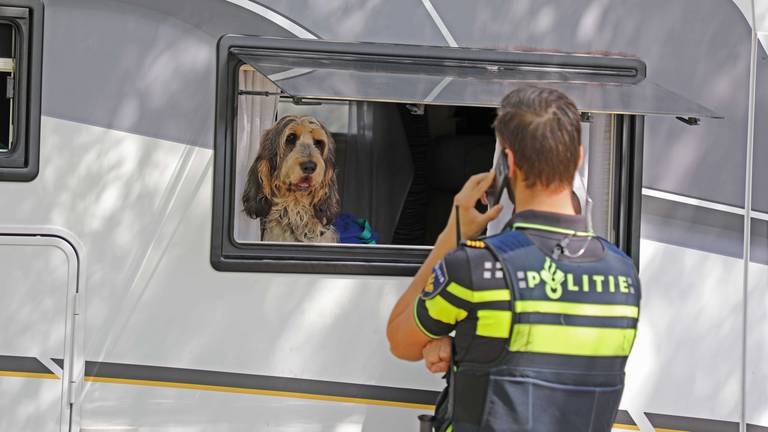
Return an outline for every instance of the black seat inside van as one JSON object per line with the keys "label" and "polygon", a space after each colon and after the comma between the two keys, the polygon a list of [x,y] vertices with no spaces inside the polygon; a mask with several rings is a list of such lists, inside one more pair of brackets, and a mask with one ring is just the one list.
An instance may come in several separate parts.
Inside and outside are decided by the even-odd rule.
{"label": "black seat inside van", "polygon": [[[411,154],[414,172],[412,182],[397,224],[393,238],[393,244],[432,245],[443,228],[450,214],[454,196],[458,193],[468,178],[475,174],[490,170],[494,153],[495,139],[491,126],[494,114],[493,109],[460,107],[426,107],[426,110],[437,109],[444,111],[450,108],[450,116],[431,116],[428,111],[423,115],[413,115],[403,108],[401,112]],[[449,121],[454,124],[435,124],[435,117],[442,123]],[[437,132],[443,135],[434,136]]]}

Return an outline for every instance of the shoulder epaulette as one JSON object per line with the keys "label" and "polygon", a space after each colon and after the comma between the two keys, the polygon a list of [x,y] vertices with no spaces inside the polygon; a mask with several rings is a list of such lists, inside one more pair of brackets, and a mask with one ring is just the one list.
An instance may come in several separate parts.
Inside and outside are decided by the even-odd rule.
{"label": "shoulder epaulette", "polygon": [[463,242],[462,240],[462,245],[472,248],[475,248],[484,249],[486,246],[485,242],[481,240],[464,240]]}

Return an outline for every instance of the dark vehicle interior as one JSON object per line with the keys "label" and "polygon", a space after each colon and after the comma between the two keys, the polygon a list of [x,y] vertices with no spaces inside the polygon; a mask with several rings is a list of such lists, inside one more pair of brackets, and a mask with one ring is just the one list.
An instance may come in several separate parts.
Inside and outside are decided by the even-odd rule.
{"label": "dark vehicle interior", "polygon": [[[336,145],[337,177],[343,212],[367,219],[379,234],[381,244],[424,246],[432,245],[448,219],[454,195],[459,191],[469,176],[491,169],[493,159],[495,140],[492,125],[496,110],[491,108],[460,106],[403,104],[382,102],[349,101],[349,121],[345,132],[338,127],[332,132]],[[307,109],[296,109],[292,103],[280,103],[277,114],[278,118],[288,114],[306,113]],[[311,114],[324,123],[323,105],[314,105]]]}

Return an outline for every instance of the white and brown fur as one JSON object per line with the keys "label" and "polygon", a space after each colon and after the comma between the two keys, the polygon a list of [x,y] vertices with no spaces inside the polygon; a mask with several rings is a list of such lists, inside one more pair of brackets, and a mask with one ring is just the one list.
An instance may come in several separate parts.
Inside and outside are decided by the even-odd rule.
{"label": "white and brown fur", "polygon": [[334,142],[330,134],[317,119],[307,116],[284,116],[262,135],[258,156],[249,169],[246,186],[242,198],[245,214],[254,219],[261,219],[262,241],[336,243],[338,236],[331,224],[340,211],[334,163]]}

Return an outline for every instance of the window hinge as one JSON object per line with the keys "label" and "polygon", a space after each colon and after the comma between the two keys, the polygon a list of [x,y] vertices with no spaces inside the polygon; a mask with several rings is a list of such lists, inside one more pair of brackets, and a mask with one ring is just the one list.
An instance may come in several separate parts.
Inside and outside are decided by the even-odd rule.
{"label": "window hinge", "polygon": [[67,402],[69,403],[70,407],[70,411],[72,409],[71,407],[74,405],[75,401],[76,386],[78,385],[78,382],[74,380],[70,380],[69,385],[68,391],[69,397]]}
{"label": "window hinge", "polygon": [[[73,336],[69,354],[70,362],[74,362],[77,357],[75,351],[76,342],[74,338],[78,332],[77,330],[79,326],[83,325],[81,318],[83,305],[82,304],[83,300],[79,292],[75,292],[73,296],[73,306],[72,310],[73,316],[73,321],[72,332]],[[77,376],[72,375],[73,371],[77,369],[70,366],[70,374],[65,373],[64,376],[68,376],[69,380],[68,385],[68,402],[70,405],[70,409],[75,403],[75,398],[79,390],[80,382]]]}
{"label": "window hinge", "polygon": [[73,302],[73,315],[78,317],[81,313],[80,297],[78,292],[77,291],[74,295]]}
{"label": "window hinge", "polygon": [[285,94],[286,93],[280,92],[261,91],[251,90],[238,90],[238,95],[259,96],[284,96]]}
{"label": "window hinge", "polygon": [[322,105],[322,102],[318,101],[308,101],[301,97],[293,97],[291,102],[295,105],[312,106],[317,106]]}

